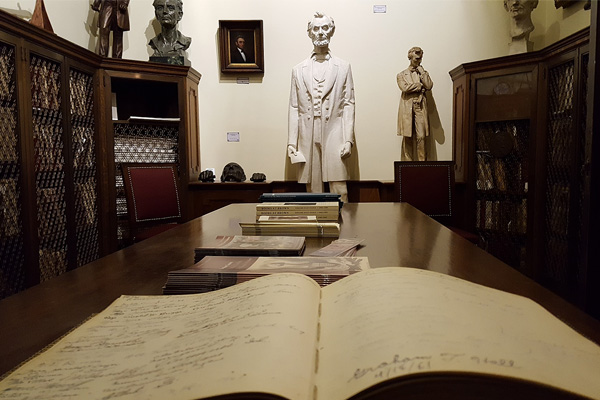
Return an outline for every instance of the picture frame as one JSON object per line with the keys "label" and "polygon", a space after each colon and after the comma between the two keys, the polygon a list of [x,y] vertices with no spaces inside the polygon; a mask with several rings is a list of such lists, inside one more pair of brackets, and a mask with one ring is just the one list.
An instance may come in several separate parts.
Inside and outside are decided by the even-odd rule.
{"label": "picture frame", "polygon": [[264,73],[263,29],[263,20],[219,20],[219,33],[218,38],[219,42],[221,70],[222,73]]}

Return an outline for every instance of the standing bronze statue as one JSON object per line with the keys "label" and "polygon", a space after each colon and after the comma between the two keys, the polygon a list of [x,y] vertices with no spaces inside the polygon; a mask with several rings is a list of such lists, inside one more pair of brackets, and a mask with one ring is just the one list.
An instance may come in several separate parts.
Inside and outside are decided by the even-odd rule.
{"label": "standing bronze statue", "polygon": [[98,26],[100,36],[98,50],[98,54],[104,57],[108,57],[109,40],[110,32],[113,32],[112,58],[122,58],[123,48],[123,32],[130,30],[130,25],[128,11],[129,0],[94,0],[90,7],[95,11],[99,12]]}

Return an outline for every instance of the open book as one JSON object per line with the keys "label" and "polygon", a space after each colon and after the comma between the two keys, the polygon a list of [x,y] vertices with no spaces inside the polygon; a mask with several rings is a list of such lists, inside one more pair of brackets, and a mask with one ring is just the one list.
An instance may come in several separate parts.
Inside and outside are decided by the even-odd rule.
{"label": "open book", "polygon": [[323,288],[306,276],[298,274],[274,274],[215,292],[183,296],[124,296],[47,350],[27,363],[0,382],[0,398],[89,399],[194,399],[210,397],[243,398],[240,394],[252,394],[253,398],[271,398],[333,400],[352,398],[427,399],[532,399],[600,398],[600,347],[577,333],[531,300],[433,272],[403,268],[382,268],[359,272]]}

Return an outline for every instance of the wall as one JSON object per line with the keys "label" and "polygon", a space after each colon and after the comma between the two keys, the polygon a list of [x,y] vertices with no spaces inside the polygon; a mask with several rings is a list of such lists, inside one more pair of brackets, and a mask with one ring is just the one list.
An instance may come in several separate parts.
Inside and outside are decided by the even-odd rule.
{"label": "wall", "polygon": [[[395,0],[367,2],[363,0],[253,0],[184,0],[184,18],[179,25],[180,31],[193,39],[188,55],[193,67],[203,75],[200,85],[200,125],[202,168],[215,168],[218,176],[226,163],[236,161],[243,167],[248,177],[254,172],[264,172],[269,180],[295,179],[286,158],[288,104],[291,68],[309,55],[312,45],[306,34],[307,23],[315,11],[321,11],[335,18],[336,30],[330,47],[334,54],[352,63],[356,99],[356,147],[358,166],[354,179],[393,180],[393,160],[400,159],[401,138],[396,135],[397,110],[400,93],[395,80],[396,74],[408,66],[407,50],[414,45],[424,48],[423,66],[429,71],[434,83],[430,105],[432,132],[432,154],[439,160],[452,159],[452,85],[448,72],[460,63],[508,55],[508,19],[501,0]],[[218,60],[218,20],[262,19],[264,25],[265,75],[221,75]],[[95,48],[97,14],[89,9],[89,2],[70,0],[45,0],[46,10],[57,34],[91,50]],[[589,11],[584,11],[580,5],[557,10],[552,0],[542,0],[533,15],[535,30],[531,37],[537,50],[589,25]],[[151,52],[146,42],[155,35],[156,24],[150,0],[129,0],[132,30],[125,34],[124,58],[147,60]],[[0,0],[1,8],[33,10],[35,0],[10,1]],[[240,143],[227,143],[227,131],[240,131]],[[386,14],[373,14],[373,5],[387,5]],[[236,84],[237,77],[250,77],[250,84]]]}
{"label": "wall", "polygon": [[584,28],[590,25],[590,11],[583,10],[585,1],[580,1],[579,3],[569,7],[556,9],[554,5],[554,1],[542,0],[540,2],[539,9],[534,10],[538,19],[535,23],[536,29],[532,34],[531,39],[534,43],[534,50],[543,48]]}

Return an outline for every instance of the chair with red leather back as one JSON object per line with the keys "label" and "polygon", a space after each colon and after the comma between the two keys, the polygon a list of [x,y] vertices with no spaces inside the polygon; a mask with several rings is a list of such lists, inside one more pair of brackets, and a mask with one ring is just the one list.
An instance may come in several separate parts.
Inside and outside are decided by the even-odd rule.
{"label": "chair with red leather back", "polygon": [[121,165],[123,176],[123,180],[127,203],[129,224],[131,233],[131,238],[136,242],[143,240],[172,228],[181,220],[182,216],[177,169],[177,164],[123,163]]}
{"label": "chair with red leather back", "polygon": [[455,180],[454,175],[454,163],[450,161],[394,161],[395,200],[408,203],[473,243],[478,244],[478,235],[452,226],[454,191]]}

